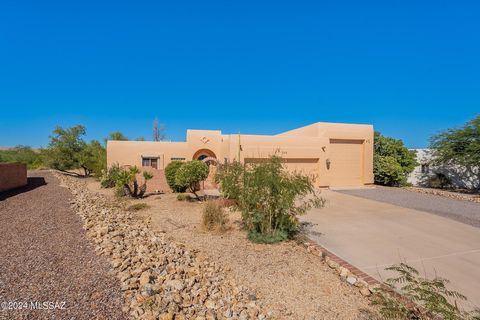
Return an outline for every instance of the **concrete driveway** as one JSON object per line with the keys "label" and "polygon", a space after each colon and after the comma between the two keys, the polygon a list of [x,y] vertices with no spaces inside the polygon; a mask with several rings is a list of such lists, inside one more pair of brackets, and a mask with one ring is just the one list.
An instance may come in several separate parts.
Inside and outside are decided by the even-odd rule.
{"label": "concrete driveway", "polygon": [[430,213],[327,190],[321,192],[327,200],[325,208],[311,210],[302,220],[313,223],[311,239],[368,274],[380,280],[385,280],[389,275],[384,271],[385,267],[404,261],[413,266],[422,274],[431,277],[436,274],[451,281],[449,288],[456,290],[467,296],[469,300],[465,305],[468,309],[480,306],[480,228],[475,227]]}

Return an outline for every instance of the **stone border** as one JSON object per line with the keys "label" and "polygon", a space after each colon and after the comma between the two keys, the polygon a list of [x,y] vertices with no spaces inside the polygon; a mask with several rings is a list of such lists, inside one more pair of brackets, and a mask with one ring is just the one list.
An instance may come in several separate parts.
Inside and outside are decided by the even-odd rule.
{"label": "stone border", "polygon": [[471,194],[458,192],[447,190],[438,189],[421,187],[404,187],[400,189],[410,192],[413,192],[423,194],[434,195],[446,198],[463,201],[471,202],[476,203],[480,203],[480,194]]}
{"label": "stone border", "polygon": [[310,253],[321,258],[330,268],[335,270],[340,277],[347,283],[357,288],[362,295],[366,297],[370,296],[377,289],[384,286],[381,282],[372,277],[367,274],[336,255],[310,239],[308,241],[303,243],[303,247]]}

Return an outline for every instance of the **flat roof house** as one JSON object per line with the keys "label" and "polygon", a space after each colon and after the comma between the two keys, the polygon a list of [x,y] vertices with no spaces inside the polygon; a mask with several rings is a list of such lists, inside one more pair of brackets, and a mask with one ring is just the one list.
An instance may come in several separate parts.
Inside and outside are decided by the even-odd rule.
{"label": "flat roof house", "polygon": [[154,178],[148,189],[166,191],[168,187],[165,181],[163,170],[172,160],[180,160],[185,161],[197,159],[213,164],[239,160],[243,163],[255,162],[275,154],[284,158],[286,170],[301,172],[315,177],[315,185],[319,187],[344,186],[359,186],[373,183],[373,125],[355,124],[324,123],[320,122],[275,135],[222,134],[219,130],[187,130],[186,142],[148,141],[107,141],[107,166],[117,163],[122,166],[137,166],[141,169],[153,172]]}

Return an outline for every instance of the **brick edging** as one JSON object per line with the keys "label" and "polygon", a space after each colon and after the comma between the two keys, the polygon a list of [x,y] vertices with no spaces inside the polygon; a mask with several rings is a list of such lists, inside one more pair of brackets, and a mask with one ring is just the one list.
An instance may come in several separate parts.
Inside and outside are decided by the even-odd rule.
{"label": "brick edging", "polygon": [[331,269],[335,270],[342,279],[347,283],[358,288],[361,294],[368,297],[377,289],[384,286],[381,282],[369,275],[359,269],[322,246],[308,238],[307,241],[303,243],[303,247],[307,249],[307,252],[320,257]]}

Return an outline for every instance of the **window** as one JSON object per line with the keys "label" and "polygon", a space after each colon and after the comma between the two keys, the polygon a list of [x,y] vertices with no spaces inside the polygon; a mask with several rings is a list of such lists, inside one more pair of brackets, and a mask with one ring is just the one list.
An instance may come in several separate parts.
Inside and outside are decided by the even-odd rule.
{"label": "window", "polygon": [[142,166],[145,167],[151,167],[155,169],[158,169],[158,158],[146,157],[142,157]]}
{"label": "window", "polygon": [[429,172],[429,164],[422,164],[421,167],[421,173],[426,174],[430,173]]}
{"label": "window", "polygon": [[183,157],[172,157],[171,160],[174,161],[183,161],[186,159]]}

